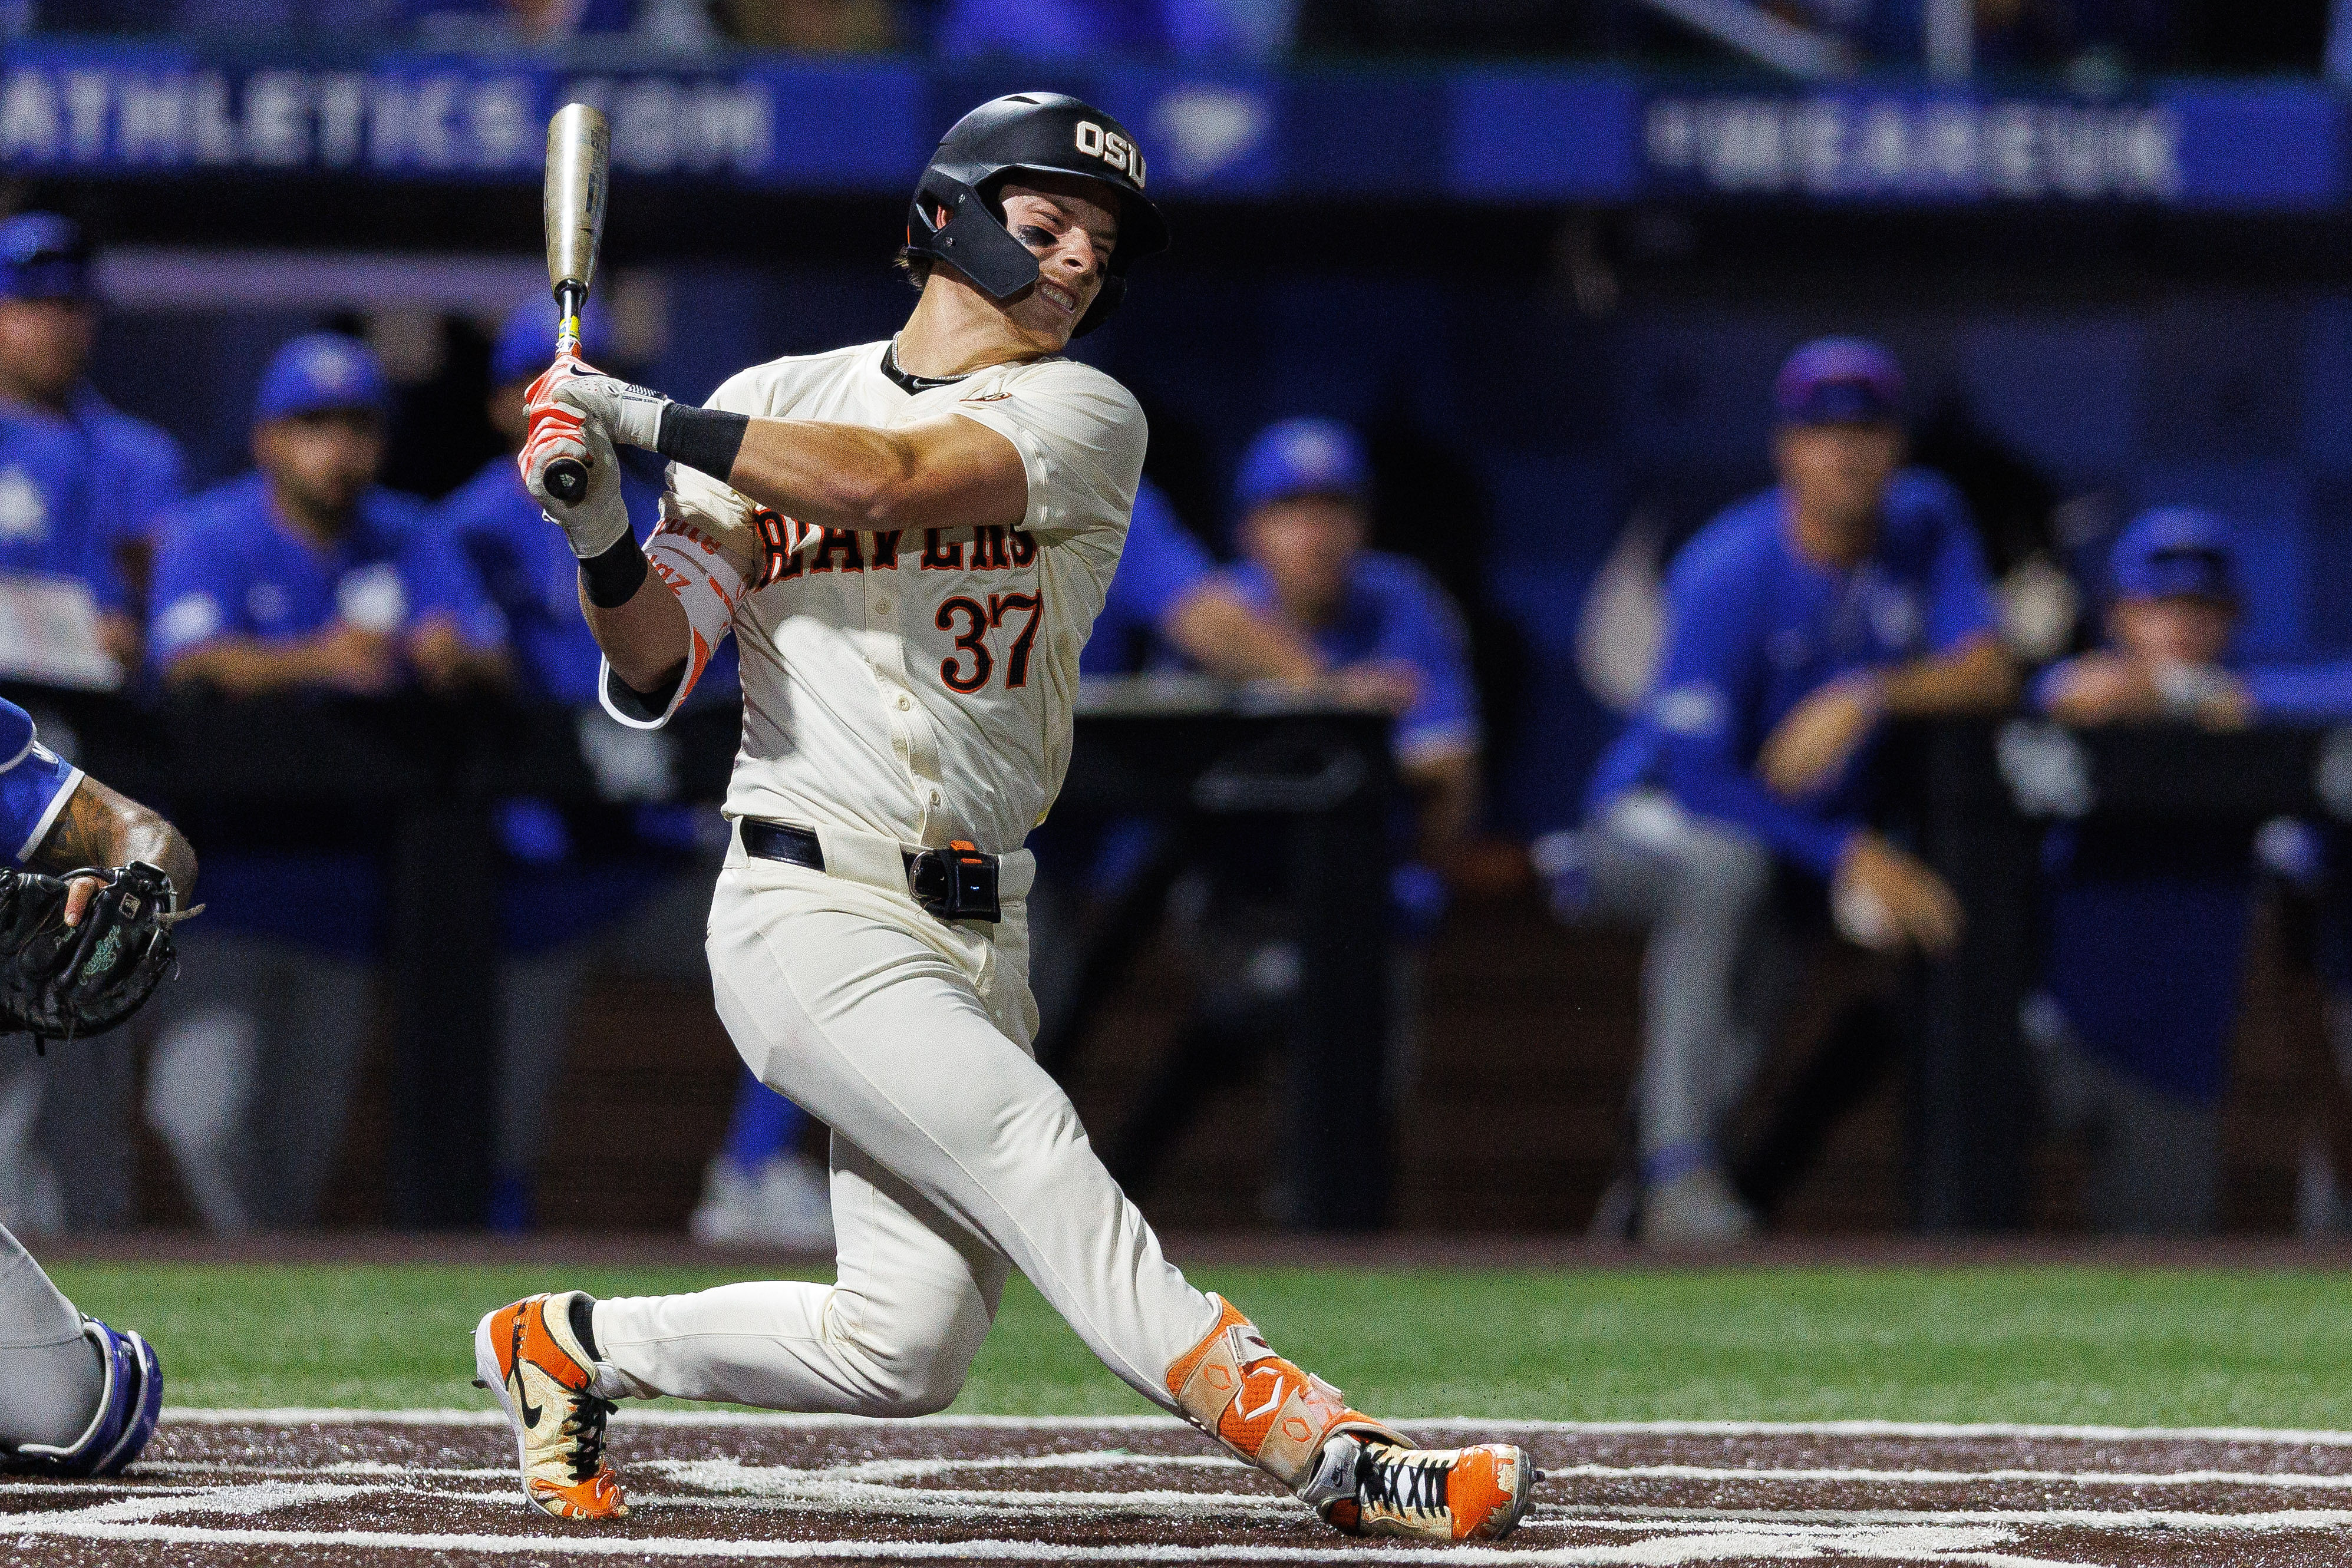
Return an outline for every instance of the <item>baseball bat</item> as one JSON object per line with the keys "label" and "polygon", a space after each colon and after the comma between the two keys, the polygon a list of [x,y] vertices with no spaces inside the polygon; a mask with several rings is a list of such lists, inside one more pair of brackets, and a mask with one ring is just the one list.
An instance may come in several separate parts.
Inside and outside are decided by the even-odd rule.
{"label": "baseball bat", "polygon": [[[559,309],[558,355],[577,352],[581,338],[580,317],[591,289],[603,231],[609,179],[610,135],[606,118],[599,110],[575,102],[560,109],[549,125],[543,193],[543,225],[550,284]],[[544,479],[548,492],[567,505],[577,504],[585,495],[589,478],[584,463],[563,457],[550,464]]]}

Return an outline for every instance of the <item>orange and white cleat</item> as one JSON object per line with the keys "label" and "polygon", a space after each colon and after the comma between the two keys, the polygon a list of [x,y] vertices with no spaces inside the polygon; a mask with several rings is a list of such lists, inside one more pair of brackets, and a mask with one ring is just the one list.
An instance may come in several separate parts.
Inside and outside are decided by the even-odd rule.
{"label": "orange and white cleat", "polygon": [[1533,1484],[1541,1478],[1520,1448],[1502,1443],[1441,1450],[1417,1449],[1397,1430],[1346,1405],[1341,1391],[1275,1354],[1249,1320],[1229,1303],[1214,1296],[1221,1316],[1207,1336],[1168,1369],[1167,1386],[1183,1415],[1231,1450],[1276,1478],[1343,1534],[1445,1541],[1496,1541],[1512,1532],[1527,1511]]}
{"label": "orange and white cleat", "polygon": [[616,1406],[593,1391],[593,1337],[587,1321],[594,1301],[583,1291],[535,1295],[484,1315],[474,1333],[478,1385],[493,1390],[516,1432],[522,1490],[529,1502],[556,1519],[613,1521],[629,1513],[616,1475],[603,1455],[606,1421]]}
{"label": "orange and white cleat", "polygon": [[1317,1476],[1298,1491],[1327,1522],[1344,1534],[1443,1541],[1499,1541],[1517,1527],[1528,1506],[1533,1484],[1542,1478],[1520,1447],[1499,1443],[1450,1449],[1419,1449],[1342,1432],[1325,1446]]}

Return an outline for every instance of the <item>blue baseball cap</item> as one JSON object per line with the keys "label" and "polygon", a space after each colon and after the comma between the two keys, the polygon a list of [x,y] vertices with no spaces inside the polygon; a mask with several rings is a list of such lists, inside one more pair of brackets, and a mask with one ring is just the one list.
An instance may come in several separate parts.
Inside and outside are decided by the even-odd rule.
{"label": "blue baseball cap", "polygon": [[21,299],[83,299],[90,297],[89,250],[79,224],[51,213],[26,212],[0,222],[0,298]]}
{"label": "blue baseball cap", "polygon": [[1774,397],[1777,418],[1784,424],[1873,423],[1898,421],[1906,396],[1902,371],[1892,354],[1879,343],[1858,338],[1834,337],[1816,340],[1801,346],[1785,361],[1775,381]]}
{"label": "blue baseball cap", "polygon": [[2109,556],[2110,590],[2116,600],[2181,596],[2196,596],[2235,604],[2240,601],[2234,538],[2231,524],[2215,513],[2196,507],[2155,507],[2137,516],[2116,538]]}
{"label": "blue baseball cap", "polygon": [[1335,420],[1296,417],[1269,426],[1255,438],[1243,457],[1235,485],[1235,500],[1243,517],[1270,503],[1302,495],[1337,495],[1361,502],[1370,491],[1370,466],[1360,437],[1350,427]]}
{"label": "blue baseball cap", "polygon": [[354,409],[389,413],[392,390],[378,358],[362,342],[335,332],[316,332],[294,339],[280,348],[265,372],[256,402],[255,420],[259,423],[331,410]]}
{"label": "blue baseball cap", "polygon": [[[531,380],[552,362],[560,316],[551,295],[538,292],[506,317],[491,350],[490,379],[493,388]],[[601,366],[610,346],[603,312],[593,307],[583,312],[580,357]]]}

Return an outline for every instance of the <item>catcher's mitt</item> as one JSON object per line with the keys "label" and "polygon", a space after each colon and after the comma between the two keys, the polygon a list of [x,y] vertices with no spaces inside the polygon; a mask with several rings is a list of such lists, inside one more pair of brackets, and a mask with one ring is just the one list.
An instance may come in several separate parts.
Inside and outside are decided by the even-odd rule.
{"label": "catcher's mitt", "polygon": [[[60,877],[0,866],[0,1032],[31,1032],[37,1044],[100,1033],[122,1023],[142,1006],[176,961],[170,928],[179,919],[174,891],[165,873],[142,861],[118,868],[79,870]],[[68,884],[85,876],[103,882],[76,925],[64,923]]]}

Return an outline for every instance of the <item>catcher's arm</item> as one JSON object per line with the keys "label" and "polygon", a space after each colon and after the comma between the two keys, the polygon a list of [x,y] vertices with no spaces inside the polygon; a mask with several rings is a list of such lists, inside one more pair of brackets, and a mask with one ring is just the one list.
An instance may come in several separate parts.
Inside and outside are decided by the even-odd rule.
{"label": "catcher's arm", "polygon": [[[93,866],[118,867],[140,860],[161,869],[170,879],[181,907],[187,905],[197,874],[196,856],[185,837],[159,813],[85,774],[27,863],[36,870],[60,873]],[[65,917],[68,925],[77,925],[100,883],[85,877],[70,884]]]}

